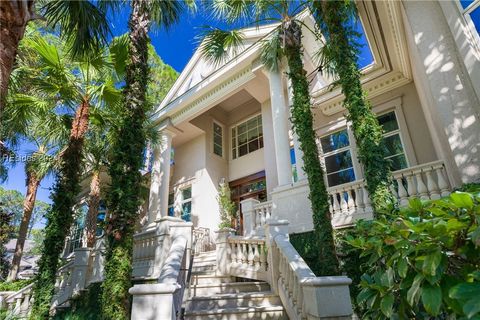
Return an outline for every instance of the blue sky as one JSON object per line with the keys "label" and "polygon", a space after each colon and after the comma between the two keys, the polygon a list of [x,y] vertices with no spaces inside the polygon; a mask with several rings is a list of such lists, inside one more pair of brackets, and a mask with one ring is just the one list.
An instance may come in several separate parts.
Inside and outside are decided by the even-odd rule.
{"label": "blue sky", "polygon": [[[178,24],[166,31],[162,29],[152,31],[150,36],[152,42],[163,61],[170,65],[180,73],[196,49],[197,43],[196,39],[201,30],[201,27],[207,25],[225,28],[231,28],[236,26],[226,26],[213,21],[203,14],[198,13],[194,15],[185,14],[180,20],[182,22]],[[1,186],[7,189],[15,189],[25,194],[25,176],[23,163],[18,163],[9,170],[9,179]],[[120,35],[128,31],[127,23],[129,12],[128,7],[120,12],[117,12],[111,20],[111,28],[114,35]],[[49,196],[51,187],[54,181],[54,176],[47,176],[42,182],[37,195],[37,199],[51,203]],[[370,52],[367,48],[360,57],[361,65],[367,65],[372,59]],[[23,143],[18,152],[20,154],[27,154],[34,149],[30,144]]]}

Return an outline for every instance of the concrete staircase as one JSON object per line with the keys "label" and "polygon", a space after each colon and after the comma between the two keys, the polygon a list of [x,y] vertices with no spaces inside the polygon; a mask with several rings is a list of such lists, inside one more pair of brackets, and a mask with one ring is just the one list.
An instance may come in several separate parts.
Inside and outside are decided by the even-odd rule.
{"label": "concrete staircase", "polygon": [[288,319],[279,297],[271,291],[269,284],[265,282],[244,279],[240,282],[236,281],[234,277],[226,276],[221,276],[217,274],[216,257],[216,251],[211,251],[198,254],[194,257],[191,277],[188,289],[185,291],[184,304],[185,311],[184,315],[184,319],[188,320],[213,319],[232,320],[243,319]]}

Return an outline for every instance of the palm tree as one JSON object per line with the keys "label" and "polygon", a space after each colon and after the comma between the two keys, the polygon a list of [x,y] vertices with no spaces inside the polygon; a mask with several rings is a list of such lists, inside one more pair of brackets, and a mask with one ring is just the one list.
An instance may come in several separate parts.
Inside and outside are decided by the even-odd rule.
{"label": "palm tree", "polygon": [[342,0],[340,1],[314,1],[312,11],[326,41],[321,53],[323,66],[332,73],[338,75],[338,82],[341,86],[345,99],[343,104],[348,111],[348,118],[352,123],[353,131],[357,146],[360,161],[363,165],[367,186],[375,211],[380,212],[396,201],[389,188],[392,180],[389,163],[385,158],[385,149],[382,134],[382,129],[363,92],[360,81],[361,75],[358,65],[357,57],[360,46],[357,41],[358,36],[354,27],[357,13],[354,1]]}
{"label": "palm tree", "polygon": [[31,87],[28,94],[23,94],[25,100],[35,107],[39,108],[43,106],[44,101],[55,101],[56,113],[60,115],[69,125],[70,130],[67,145],[60,151],[59,160],[59,168],[52,194],[52,207],[47,216],[47,222],[42,256],[39,262],[39,272],[34,290],[35,302],[33,308],[32,317],[47,318],[53,291],[56,271],[58,263],[58,258],[63,248],[63,243],[72,222],[73,214],[72,210],[76,197],[80,190],[79,182],[82,166],[84,138],[88,129],[90,108],[106,103],[119,103],[120,93],[107,79],[112,70],[103,51],[76,61],[71,59],[70,50],[63,40],[53,35],[41,36],[37,34],[24,39],[25,49],[25,58],[35,56],[38,63],[32,65],[20,58],[19,69],[14,71],[26,76]]}
{"label": "palm tree", "polygon": [[35,204],[37,191],[43,178],[53,169],[54,161],[54,157],[49,154],[46,145],[41,144],[36,151],[31,154],[25,166],[27,190],[23,206],[23,216],[20,225],[14,254],[11,267],[7,281],[12,281],[16,279],[23,253],[24,244],[27,237],[30,221]]}
{"label": "palm tree", "polygon": [[147,118],[147,110],[150,105],[147,100],[147,89],[149,78],[149,52],[148,48],[149,38],[148,33],[152,24],[167,28],[179,20],[180,14],[186,5],[194,5],[190,2],[151,0],[153,1],[132,0],[129,22],[128,47],[128,60],[125,71],[124,106],[119,127],[115,134],[116,139],[113,141],[109,170],[111,183],[107,198],[109,214],[106,229],[105,282],[103,282],[102,315],[105,319],[129,319],[129,296],[128,291],[131,286],[132,257],[134,228],[141,199],[140,194],[142,178],[140,172],[143,162],[143,153],[146,143],[145,125]]}
{"label": "palm tree", "polygon": [[[78,58],[86,53],[98,51],[101,47],[109,32],[105,12],[101,6],[97,6],[94,1],[80,1],[58,0],[38,1],[40,8],[36,8],[37,2],[33,0],[11,0],[7,1],[0,1],[0,10],[2,14],[0,18],[0,36],[1,40],[0,45],[0,127],[2,123],[2,115],[7,94],[9,78],[14,66],[20,41],[24,37],[27,26],[31,20],[44,19],[50,27],[60,26],[60,35],[69,44],[68,49],[73,58]],[[3,141],[0,136],[0,143]]]}
{"label": "palm tree", "polygon": [[[227,1],[220,0],[211,2],[209,10],[214,13],[216,17],[230,23],[235,22],[252,22],[257,24],[263,21],[274,21],[279,23],[278,29],[263,43],[261,55],[264,65],[271,70],[278,71],[281,67],[281,59],[286,58],[288,70],[287,74],[290,80],[293,91],[293,104],[291,108],[291,120],[293,128],[298,137],[303,154],[304,166],[309,185],[309,197],[312,209],[314,229],[318,246],[318,272],[320,276],[335,275],[339,273],[339,266],[334,244],[333,231],[330,219],[328,197],[320,161],[313,124],[313,116],[311,110],[311,100],[306,73],[303,63],[302,27],[305,23],[298,18],[298,13],[311,6],[311,2],[303,2],[299,3],[287,0],[277,1]],[[207,31],[200,47],[201,53],[217,65],[226,59],[242,41],[242,34],[238,31],[226,31],[218,29],[212,29]],[[247,21],[252,17],[253,21]]]}

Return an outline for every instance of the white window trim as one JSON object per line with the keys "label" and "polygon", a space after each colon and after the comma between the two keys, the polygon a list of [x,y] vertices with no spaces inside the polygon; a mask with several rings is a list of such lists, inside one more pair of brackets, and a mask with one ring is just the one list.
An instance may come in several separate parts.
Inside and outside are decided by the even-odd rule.
{"label": "white window trim", "polygon": [[[262,120],[262,135],[264,138],[263,125],[264,125],[263,120],[264,120],[261,111],[253,114],[238,121],[231,125],[230,126],[228,132],[229,130],[228,136],[229,134],[229,150],[230,160],[232,161],[237,160],[241,157],[238,156],[238,136],[237,134],[236,141],[237,145],[235,147],[237,150],[237,156],[234,160],[233,155],[233,149],[234,147],[231,142],[232,142],[232,129],[239,126],[239,125],[249,121],[250,120],[256,117],[260,116]],[[264,147],[257,149],[255,152],[259,150],[265,148]]]}
{"label": "white window trim", "polygon": [[[400,96],[379,104],[372,108],[372,111],[378,116],[394,111],[396,116],[397,121],[399,128],[400,138],[403,146],[408,168],[417,165],[417,161],[405,118],[402,108],[402,98]],[[351,127],[351,123],[344,118],[343,118],[321,127],[316,130],[319,137],[317,143],[318,146],[321,153],[321,164],[325,173],[324,177],[326,186],[328,184],[323,151],[321,147],[320,138],[342,130],[346,128],[349,136],[350,147],[354,172],[356,180],[364,179],[364,174],[363,169],[358,159],[357,146]],[[330,155],[328,152],[326,156]]]}
{"label": "white window trim", "polygon": [[[178,216],[181,217],[181,216],[183,212],[183,204],[190,202],[191,204],[191,209],[190,216],[192,216],[193,212],[193,187],[192,185],[188,185],[181,188],[179,188],[179,196],[180,200],[179,205],[179,211],[180,211]],[[190,188],[191,190],[191,194],[190,198],[184,199],[183,196],[183,190]]]}
{"label": "white window trim", "polygon": [[[212,121],[212,136],[210,140],[211,153],[215,156],[224,159],[225,157],[225,126],[220,122],[214,119]],[[222,131],[222,140],[221,142],[222,154],[221,156],[215,153],[214,151],[214,147],[215,129],[214,131],[215,125],[217,125],[221,127]]]}

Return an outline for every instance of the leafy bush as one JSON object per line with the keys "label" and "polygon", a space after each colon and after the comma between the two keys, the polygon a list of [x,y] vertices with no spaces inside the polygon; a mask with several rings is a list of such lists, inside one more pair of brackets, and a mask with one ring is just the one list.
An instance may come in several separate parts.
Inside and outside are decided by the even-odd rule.
{"label": "leafy bush", "polygon": [[101,283],[94,283],[89,286],[87,291],[83,291],[80,295],[72,299],[70,307],[64,310],[57,312],[53,320],[98,320],[102,319],[99,304],[99,300],[101,299],[102,293]]}
{"label": "leafy bush", "polygon": [[0,291],[19,291],[19,290],[33,282],[33,280],[32,279],[29,279],[25,280],[18,280],[10,282],[0,282]]}
{"label": "leafy bush", "polygon": [[350,235],[346,237],[347,243],[361,251],[360,257],[368,259],[361,266],[363,273],[359,286],[361,290],[357,297],[357,301],[364,314],[363,319],[379,319],[383,318],[404,319],[428,319],[434,318],[443,319],[454,314],[456,319],[480,319],[480,193],[455,192],[447,198],[425,202],[415,199],[411,200],[408,208],[393,211],[373,221],[359,222]]}
{"label": "leafy bush", "polygon": [[219,189],[217,199],[219,205],[220,213],[220,222],[219,227],[220,229],[225,228],[230,228],[234,227],[232,224],[233,220],[236,219],[236,211],[237,209],[235,203],[231,199],[231,192],[227,182],[222,181],[219,185]]}

